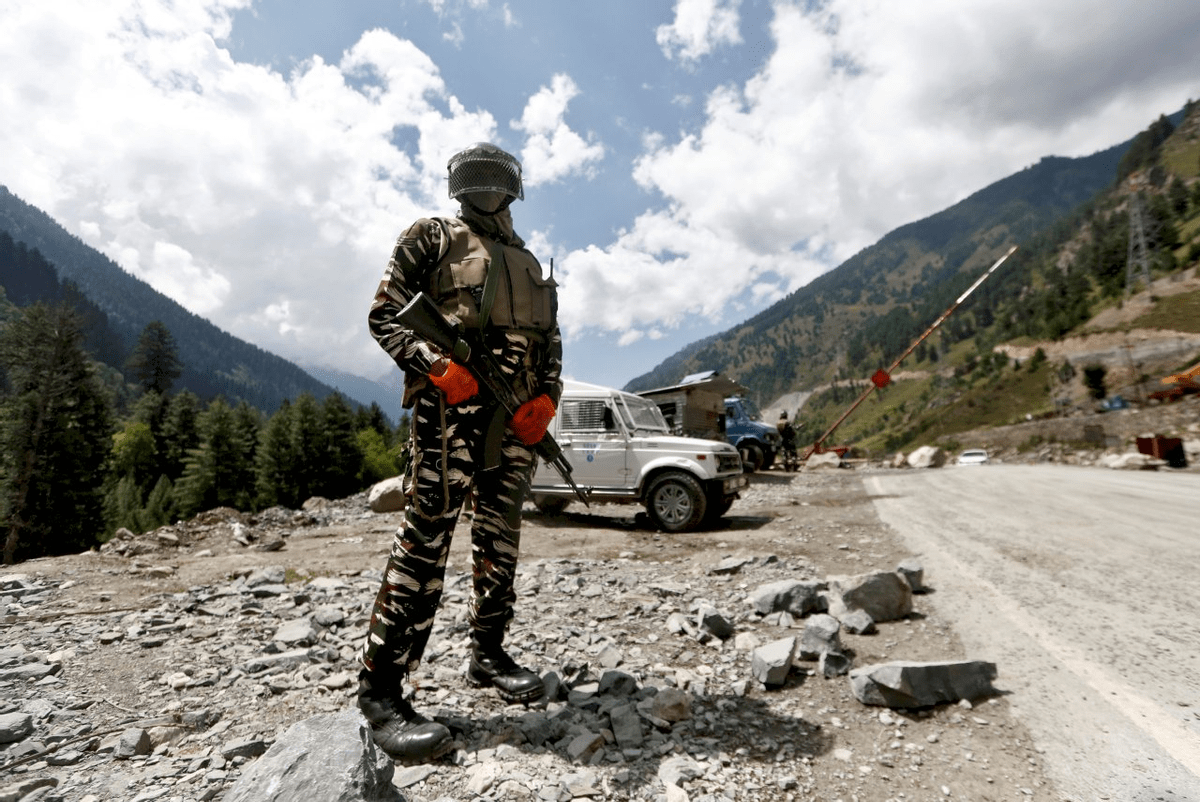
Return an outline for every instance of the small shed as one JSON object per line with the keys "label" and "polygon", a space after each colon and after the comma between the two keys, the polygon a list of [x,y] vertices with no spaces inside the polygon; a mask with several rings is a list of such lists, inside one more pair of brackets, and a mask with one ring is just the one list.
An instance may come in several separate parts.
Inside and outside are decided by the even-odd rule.
{"label": "small shed", "polygon": [[638,392],[638,395],[651,399],[660,409],[674,433],[704,439],[725,440],[725,408],[724,399],[730,396],[747,394],[747,388],[715,371],[710,370],[685,376],[677,385]]}

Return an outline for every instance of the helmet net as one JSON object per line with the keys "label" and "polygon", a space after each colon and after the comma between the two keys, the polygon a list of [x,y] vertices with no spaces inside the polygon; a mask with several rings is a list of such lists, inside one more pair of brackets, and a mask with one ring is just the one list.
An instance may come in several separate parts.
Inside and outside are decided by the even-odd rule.
{"label": "helmet net", "polygon": [[523,199],[523,192],[520,164],[514,157],[493,146],[474,146],[450,158],[449,165],[449,196],[457,200],[461,194],[474,191],[500,191],[514,198]]}

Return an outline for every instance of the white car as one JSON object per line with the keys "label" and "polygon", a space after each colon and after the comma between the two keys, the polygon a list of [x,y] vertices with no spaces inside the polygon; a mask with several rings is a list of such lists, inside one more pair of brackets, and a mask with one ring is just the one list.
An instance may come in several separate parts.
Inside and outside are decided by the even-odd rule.
{"label": "white car", "polygon": [[[642,503],[655,526],[670,532],[688,531],[721,518],[748,483],[738,451],[728,442],[672,435],[659,407],[650,399],[615,389],[567,380],[559,407],[549,429],[573,470],[572,479],[597,502]],[[553,467],[539,461],[533,478],[530,497],[539,510],[550,515],[562,511],[576,496]]]}
{"label": "white car", "polygon": [[957,465],[963,466],[988,464],[990,461],[987,451],[983,449],[967,449],[962,452],[957,459]]}

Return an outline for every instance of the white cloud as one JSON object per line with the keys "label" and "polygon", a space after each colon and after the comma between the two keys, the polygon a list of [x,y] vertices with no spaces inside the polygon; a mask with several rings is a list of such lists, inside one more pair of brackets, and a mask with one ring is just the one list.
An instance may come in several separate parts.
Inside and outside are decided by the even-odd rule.
{"label": "white cloud", "polygon": [[527,185],[550,183],[574,174],[588,175],[590,168],[604,156],[604,145],[584,139],[570,128],[564,120],[568,104],[580,91],[574,81],[567,75],[554,75],[550,87],[543,87],[529,99],[520,120],[510,123],[514,129],[526,133],[526,143],[520,155]]}
{"label": "white cloud", "polygon": [[[488,9],[490,0],[425,0],[429,7],[442,19],[449,19],[452,23],[452,29],[442,34],[444,39],[458,46],[462,44],[464,37],[460,22],[465,15],[472,14]],[[514,18],[508,5],[504,4],[500,10],[500,18],[506,26],[514,23]]]}
{"label": "white cloud", "polygon": [[750,254],[734,238],[688,223],[677,209],[640,215],[631,229],[621,233],[616,242],[605,248],[593,246],[566,254],[561,260],[560,299],[562,326],[567,337],[574,339],[590,328],[622,333],[622,343],[632,342],[651,332],[660,339],[662,328],[676,328],[691,317],[716,322],[728,319],[729,304],[748,287],[753,276],[773,273],[788,276],[797,287],[826,271],[827,264],[805,249],[783,254]]}
{"label": "white cloud", "polygon": [[[670,24],[630,32],[656,36],[670,57],[694,69],[661,96],[662,125],[648,125],[643,105],[652,91],[637,64],[597,63],[585,77],[549,51],[513,62],[494,101],[512,125],[530,184],[608,179],[631,163],[636,190],[597,180],[572,197],[577,221],[604,203],[623,204],[615,238],[598,229],[566,245],[549,224],[529,237],[538,254],[556,254],[564,326],[576,341],[590,329],[639,345],[668,336],[691,319],[730,322],[809,281],[895,227],[940,209],[1047,154],[1084,155],[1131,135],[1200,91],[1200,5],[1132,0],[678,0]],[[0,0],[0,181],[132,272],[238,336],[299,361],[381,373],[390,363],[365,331],[366,310],[398,232],[417,216],[454,212],[445,191],[445,160],[465,143],[498,140],[493,111],[464,107],[438,67],[416,44],[383,30],[365,31],[343,55],[302,58],[286,73],[237,60],[230,53],[234,11],[252,8],[252,0]],[[556,31],[535,16],[515,22],[508,7],[484,0],[426,0],[443,16],[435,31],[483,13],[498,35],[517,25],[531,43]],[[741,56],[739,25],[768,6],[774,49],[756,75],[733,84],[717,58]],[[479,75],[493,53],[460,50],[470,75]],[[577,119],[622,121],[594,131],[567,123]]]}
{"label": "white cloud", "polygon": [[448,31],[443,33],[443,39],[457,47],[461,47],[465,39],[465,35],[459,23],[455,22]]}
{"label": "white cloud", "polygon": [[186,307],[197,314],[206,315],[221,307],[229,293],[231,284],[228,279],[207,265],[201,263],[190,253],[177,245],[167,242],[154,242],[152,250],[152,262],[143,272],[142,278],[169,296],[187,299]]}
{"label": "white cloud", "polygon": [[739,30],[739,8],[741,0],[677,0],[675,7],[675,19],[671,24],[660,26],[656,31],[656,41],[668,59],[678,57],[684,62],[694,62],[723,45],[730,45],[742,42]]}
{"label": "white cloud", "polygon": [[[1155,4],[1153,14],[1129,2],[1097,5],[1081,0],[1012,3],[995,0],[947,0],[917,4],[864,0],[832,0],[822,4],[776,0],[771,30],[776,47],[763,69],[742,86],[722,85],[709,92],[701,126],[676,136],[647,135],[633,174],[640,185],[665,199],[663,208],[647,211],[610,246],[581,249],[564,256],[564,315],[575,337],[589,329],[636,333],[656,324],[676,326],[690,314],[719,318],[726,306],[744,298],[761,305],[801,286],[898,226],[931,214],[1046,155],[1085,155],[1127,138],[1200,88],[1200,50],[1186,44],[1200,34],[1200,10],[1191,5]],[[686,3],[679,3],[675,31],[679,35]]]}
{"label": "white cloud", "polygon": [[14,193],[43,210],[160,291],[240,337],[287,356],[312,362],[390,364],[365,331],[365,311],[399,230],[421,214],[454,209],[445,195],[444,162],[463,143],[492,137],[496,126],[489,113],[468,111],[446,89],[435,64],[411,43],[379,30],[366,32],[335,66],[314,57],[287,75],[233,60],[220,41],[230,30],[229,12],[243,3],[118,2],[95,4],[81,0],[17,4],[0,28],[0,119],[22,122],[0,127],[0,177]]}
{"label": "white cloud", "polygon": [[258,316],[267,324],[276,326],[281,335],[288,335],[294,333],[302,333],[303,329],[292,322],[291,303],[288,299],[282,299],[274,303],[268,304]]}

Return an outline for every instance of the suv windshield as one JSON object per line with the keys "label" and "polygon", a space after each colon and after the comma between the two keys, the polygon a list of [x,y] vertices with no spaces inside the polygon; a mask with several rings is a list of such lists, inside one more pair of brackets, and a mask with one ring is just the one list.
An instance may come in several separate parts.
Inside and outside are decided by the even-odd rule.
{"label": "suv windshield", "polygon": [[645,431],[661,433],[668,433],[669,429],[658,406],[651,400],[639,396],[629,395],[621,395],[617,405],[618,409],[628,428],[632,431]]}

